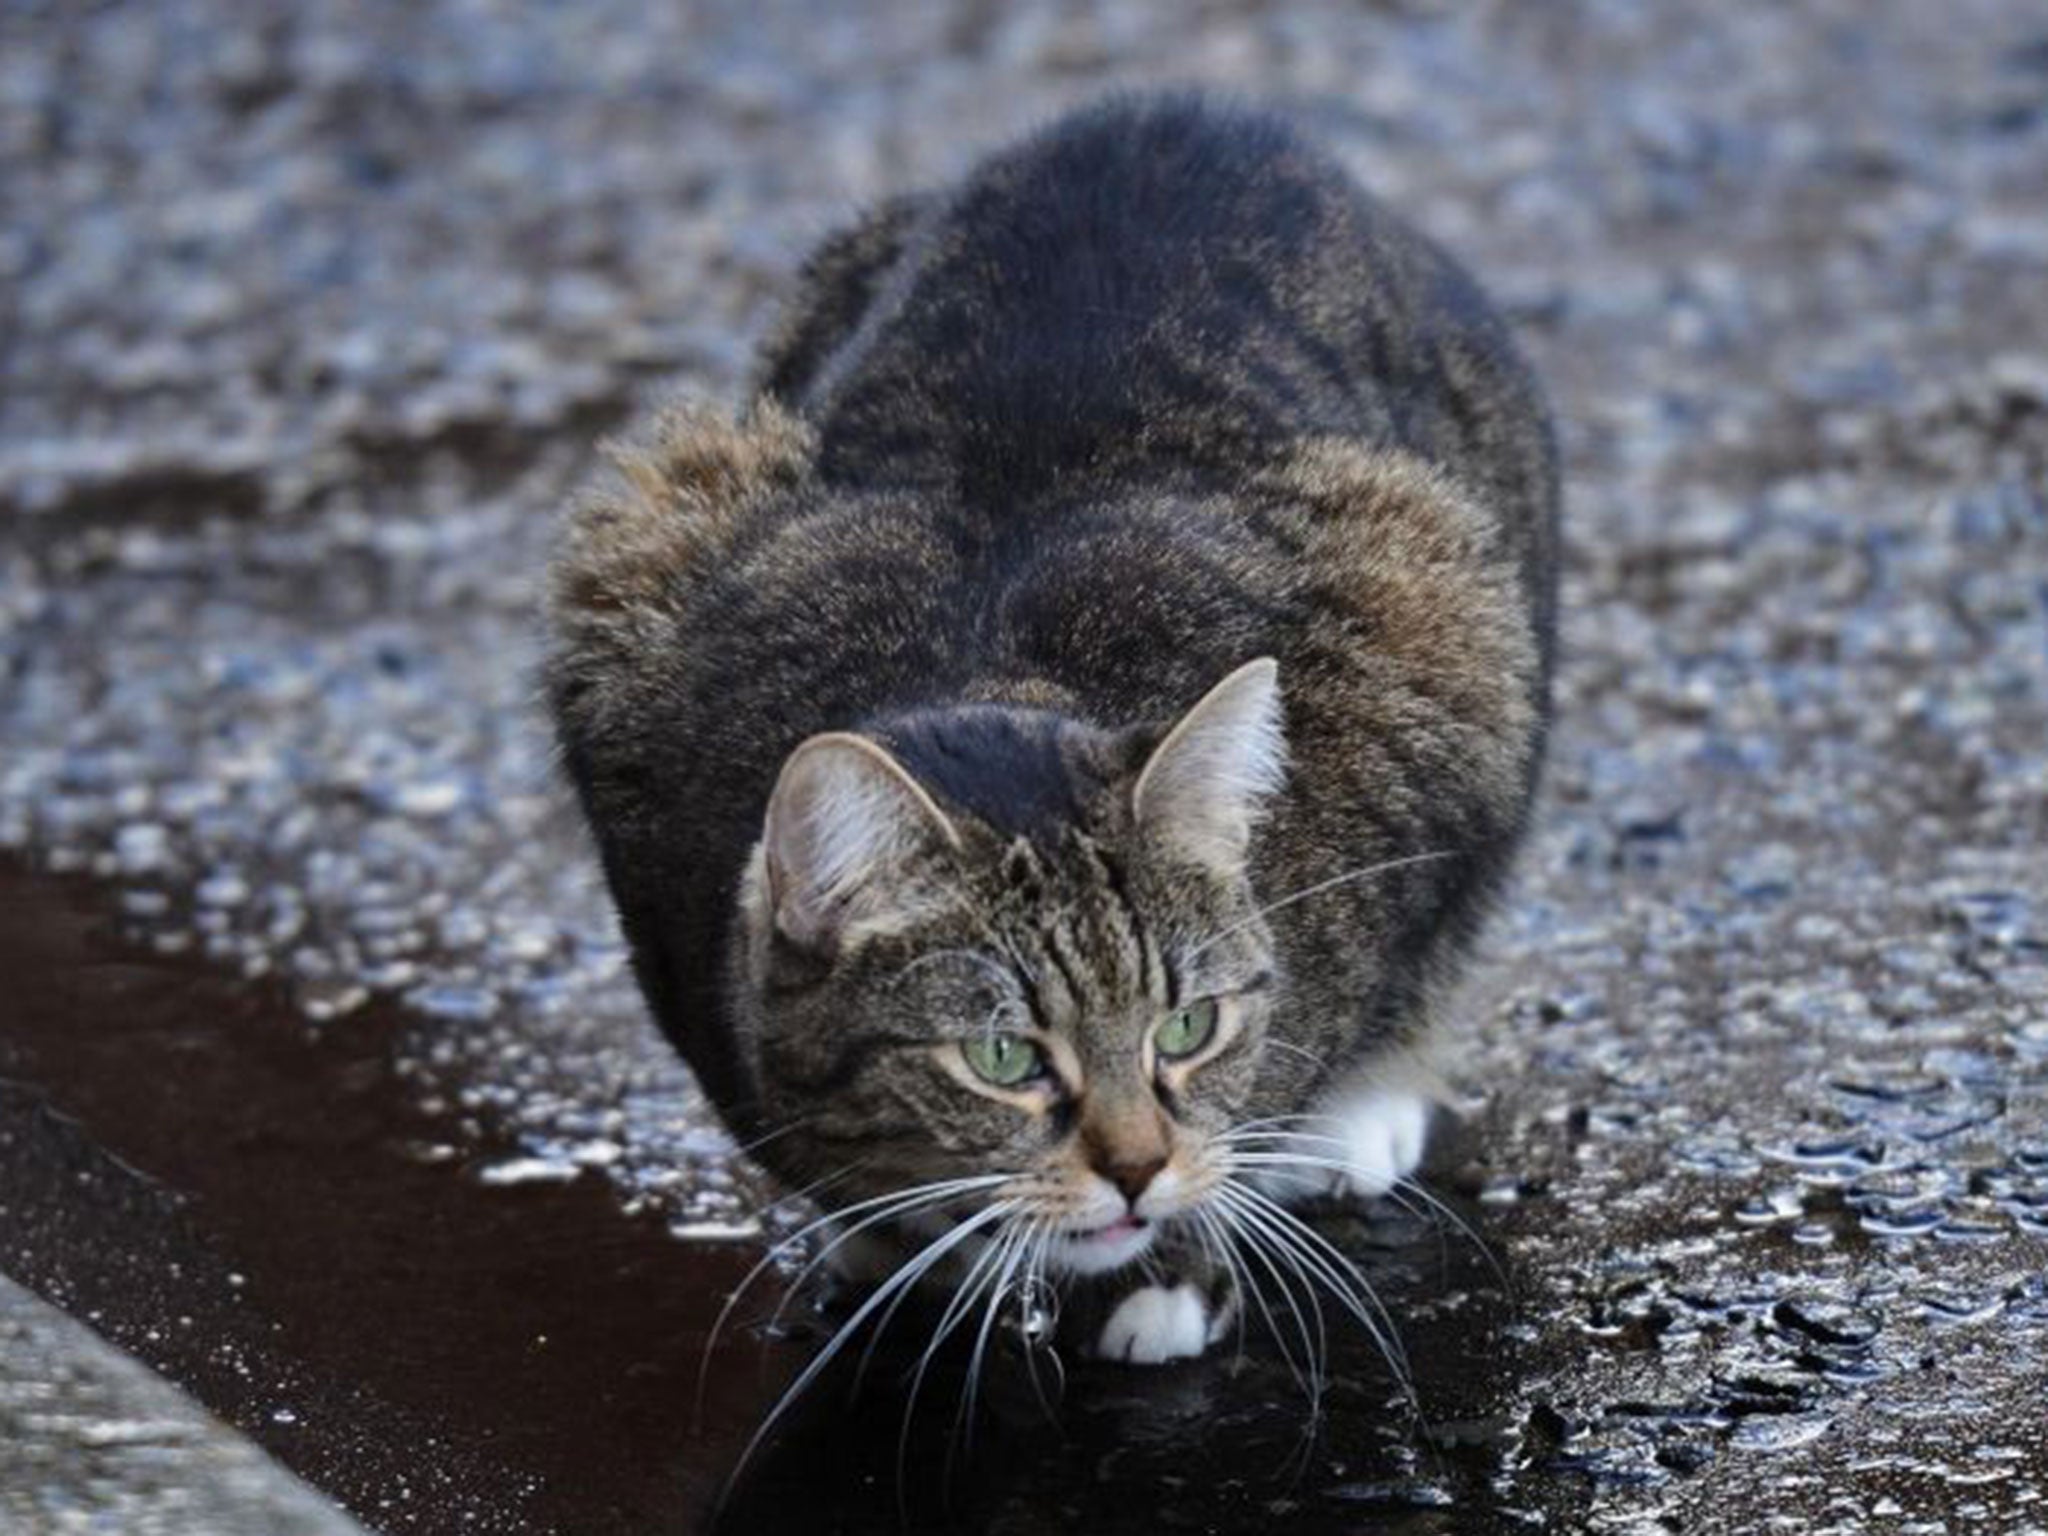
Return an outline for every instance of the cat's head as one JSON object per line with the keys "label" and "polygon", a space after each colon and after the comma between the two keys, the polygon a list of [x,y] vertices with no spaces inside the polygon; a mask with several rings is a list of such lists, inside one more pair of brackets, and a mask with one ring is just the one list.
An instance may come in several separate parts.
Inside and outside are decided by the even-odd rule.
{"label": "cat's head", "polygon": [[1048,1267],[1081,1273],[1115,1268],[1145,1250],[1160,1223],[1199,1205],[1223,1173],[1217,1137],[1244,1117],[1278,980],[1271,934],[1256,906],[1246,866],[1263,804],[1282,782],[1284,743],[1276,666],[1263,659],[1232,672],[1169,728],[1098,729],[1049,712],[982,704],[908,717],[866,735],[826,734],[804,742],[783,765],[744,884],[732,987],[753,1048],[765,1122],[791,1127],[771,1159],[795,1178],[833,1178],[833,1205],[957,1179],[993,1180],[904,1211],[913,1225],[937,1225],[1001,1198],[1045,1234]]}

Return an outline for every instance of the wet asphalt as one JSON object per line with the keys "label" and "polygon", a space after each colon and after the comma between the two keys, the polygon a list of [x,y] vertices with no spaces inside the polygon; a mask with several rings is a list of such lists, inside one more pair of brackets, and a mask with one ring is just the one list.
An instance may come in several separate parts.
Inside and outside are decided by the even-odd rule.
{"label": "wet asphalt", "polygon": [[[1020,6],[173,4],[10,7],[0,21],[0,937],[0,1267],[178,1382],[375,1530],[623,1532],[729,1530],[2048,1531],[2048,262],[2048,19],[2026,4]],[[1484,1242],[1397,1211],[1330,1221],[1403,1319],[1414,1399],[1348,1334],[1318,1419],[1267,1343],[1160,1376],[1000,1369],[959,1448],[951,1380],[905,1422],[898,1370],[824,1383],[726,1495],[740,1448],[819,1337],[809,1291],[771,1329],[772,1277],[698,1380],[716,1310],[758,1256],[766,1200],[643,1017],[535,708],[533,602],[551,515],[601,433],[671,388],[728,396],[806,245],[866,198],[944,177],[1008,133],[1115,85],[1192,79],[1292,106],[1371,184],[1470,262],[1509,311],[1556,400],[1570,481],[1565,666],[1541,827],[1458,1012],[1465,1116],[1433,1158],[1432,1185]]]}

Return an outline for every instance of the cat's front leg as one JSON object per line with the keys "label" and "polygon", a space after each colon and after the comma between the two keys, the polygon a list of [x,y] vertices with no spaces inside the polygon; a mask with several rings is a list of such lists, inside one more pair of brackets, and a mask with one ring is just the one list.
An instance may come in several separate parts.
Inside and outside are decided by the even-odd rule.
{"label": "cat's front leg", "polygon": [[1353,1090],[1338,1097],[1330,1107],[1330,1134],[1335,1138],[1345,1194],[1369,1198],[1386,1194],[1421,1165],[1433,1109],[1432,1097],[1416,1088],[1401,1086],[1372,1086]]}
{"label": "cat's front leg", "polygon": [[1127,1294],[1117,1303],[1101,1327],[1091,1353],[1101,1358],[1136,1364],[1155,1364],[1200,1355],[1218,1335],[1208,1298],[1190,1281],[1165,1284],[1145,1284]]}
{"label": "cat's front leg", "polygon": [[1095,1358],[1145,1366],[1198,1356],[1226,1334],[1236,1321],[1239,1300],[1232,1276],[1191,1236],[1163,1235],[1142,1263],[1090,1282],[1080,1303],[1075,1329],[1084,1352]]}
{"label": "cat's front leg", "polygon": [[1348,1086],[1332,1094],[1298,1132],[1278,1145],[1277,1155],[1290,1161],[1266,1165],[1255,1182],[1272,1197],[1290,1202],[1330,1195],[1368,1200],[1386,1194],[1414,1172],[1422,1162],[1437,1096],[1421,1086],[1380,1082]]}

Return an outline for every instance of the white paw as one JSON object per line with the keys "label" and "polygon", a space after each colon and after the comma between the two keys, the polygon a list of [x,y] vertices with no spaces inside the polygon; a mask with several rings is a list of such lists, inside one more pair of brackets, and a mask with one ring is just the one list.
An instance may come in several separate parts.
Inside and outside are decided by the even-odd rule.
{"label": "white paw", "polygon": [[1095,1353],[1104,1358],[1151,1365],[1201,1354],[1210,1342],[1209,1318],[1195,1286],[1184,1284],[1173,1287],[1147,1286],[1133,1292],[1118,1304],[1103,1328]]}
{"label": "white paw", "polygon": [[1334,1148],[1345,1165],[1343,1182],[1349,1192],[1369,1198],[1385,1194],[1420,1165],[1427,1136],[1431,1104],[1429,1098],[1415,1090],[1370,1089],[1341,1100],[1331,1108],[1332,1132],[1341,1146]]}
{"label": "white paw", "polygon": [[1371,1198],[1385,1194],[1419,1165],[1425,1147],[1432,1100],[1415,1090],[1371,1088],[1339,1096],[1327,1104],[1312,1133],[1297,1136],[1282,1145],[1279,1156],[1301,1159],[1298,1163],[1267,1165],[1258,1176],[1259,1185],[1273,1198],[1291,1202],[1323,1195]]}

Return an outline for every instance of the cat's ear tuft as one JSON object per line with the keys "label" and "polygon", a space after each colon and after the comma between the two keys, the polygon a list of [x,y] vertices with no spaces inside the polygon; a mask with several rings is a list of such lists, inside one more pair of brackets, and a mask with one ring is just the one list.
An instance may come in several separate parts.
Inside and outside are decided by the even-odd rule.
{"label": "cat's ear tuft", "polygon": [[1241,867],[1263,803],[1284,781],[1286,750],[1277,663],[1268,657],[1242,665],[1216,685],[1178,721],[1150,756],[1132,791],[1132,814],[1141,831],[1158,838],[1198,862],[1229,871]]}
{"label": "cat's ear tuft", "polygon": [[958,831],[927,793],[891,755],[867,739],[847,733],[828,733],[805,740],[786,760],[768,805],[763,844],[767,902],[776,927],[787,940],[806,950],[829,953],[837,949],[851,926],[884,924],[909,915],[925,886],[918,867],[943,849],[960,847]]}

